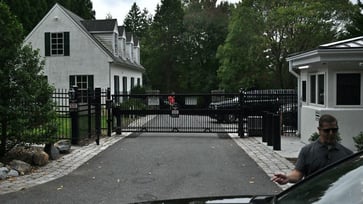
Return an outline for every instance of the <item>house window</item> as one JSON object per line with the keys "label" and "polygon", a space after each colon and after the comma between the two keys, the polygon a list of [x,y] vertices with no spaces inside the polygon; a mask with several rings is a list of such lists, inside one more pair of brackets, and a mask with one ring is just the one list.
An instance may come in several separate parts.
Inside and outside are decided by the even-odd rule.
{"label": "house window", "polygon": [[[114,78],[114,94],[117,95],[121,94],[120,93],[120,89],[119,76],[115,75]],[[119,98],[120,97],[116,96],[115,101],[115,102],[119,102]]]}
{"label": "house window", "polygon": [[139,78],[137,78],[137,86],[140,87],[141,85],[141,79]]}
{"label": "house window", "polygon": [[357,73],[343,73],[341,74],[337,74],[337,105],[360,105],[361,103],[361,74]]}
{"label": "house window", "polygon": [[94,82],[93,75],[70,75],[70,88],[71,88],[76,85],[78,89],[78,95],[79,93],[78,99],[79,97],[79,102],[83,103],[87,103],[88,101],[88,92],[89,94],[92,90],[93,92],[93,86]]}
{"label": "house window", "polygon": [[312,103],[316,103],[316,75],[311,75],[310,78],[310,102]]}
{"label": "house window", "polygon": [[68,56],[70,55],[69,42],[69,32],[60,32],[52,33],[46,32],[45,35],[45,56]]}
{"label": "house window", "polygon": [[302,81],[302,94],[301,98],[302,96],[302,101],[305,102],[306,102],[306,81]]}
{"label": "house window", "polygon": [[126,57],[126,39],[123,38],[122,41],[122,45],[123,43],[122,47],[123,51],[122,55],[125,57]]}
{"label": "house window", "polygon": [[130,84],[131,82],[130,86],[131,84],[131,89],[133,89],[135,84],[134,83],[134,77],[131,77],[131,80]]}
{"label": "house window", "polygon": [[127,77],[123,77],[122,81],[123,79],[123,93],[127,94]]}

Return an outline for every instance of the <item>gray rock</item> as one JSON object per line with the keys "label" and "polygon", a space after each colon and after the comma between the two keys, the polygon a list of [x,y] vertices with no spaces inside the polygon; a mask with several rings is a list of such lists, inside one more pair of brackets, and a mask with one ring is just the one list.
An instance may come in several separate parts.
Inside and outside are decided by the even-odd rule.
{"label": "gray rock", "polygon": [[69,153],[71,148],[71,141],[69,140],[61,140],[54,144],[54,145],[60,152],[61,153]]}
{"label": "gray rock", "polygon": [[53,160],[55,160],[59,158],[60,157],[60,153],[58,149],[53,145],[55,144],[46,144],[44,148],[44,151],[48,154],[50,159]]}
{"label": "gray rock", "polygon": [[7,177],[18,177],[19,176],[19,172],[13,169],[12,169],[8,172]]}
{"label": "gray rock", "polygon": [[36,148],[21,146],[16,146],[9,151],[6,156],[7,161],[15,160],[19,160],[29,163],[33,162],[32,161],[32,156],[36,150]]}
{"label": "gray rock", "polygon": [[0,168],[5,166],[1,161],[0,163]]}
{"label": "gray rock", "polygon": [[9,171],[10,170],[6,167],[1,167],[0,170],[0,180],[2,180],[6,179],[7,175]]}
{"label": "gray rock", "polygon": [[32,167],[31,166],[31,165],[25,162],[18,160],[14,160],[9,163],[9,164],[12,170],[13,169],[17,171],[22,175],[26,174],[30,172]]}
{"label": "gray rock", "polygon": [[7,178],[7,173],[3,172],[0,172],[0,180],[3,180]]}
{"label": "gray rock", "polygon": [[8,173],[9,171],[10,170],[6,167],[1,167],[0,170],[0,172],[3,172]]}
{"label": "gray rock", "polygon": [[40,166],[42,166],[46,165],[49,161],[49,155],[43,151],[38,151],[33,154],[33,164]]}

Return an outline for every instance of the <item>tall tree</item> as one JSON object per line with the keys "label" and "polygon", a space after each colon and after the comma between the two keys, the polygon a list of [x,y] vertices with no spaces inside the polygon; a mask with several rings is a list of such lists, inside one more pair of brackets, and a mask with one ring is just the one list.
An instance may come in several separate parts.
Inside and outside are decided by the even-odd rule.
{"label": "tall tree", "polygon": [[10,8],[11,12],[15,15],[23,26],[24,30],[24,35],[27,35],[39,22],[49,10],[53,7],[55,3],[59,3],[66,8],[72,11],[78,15],[85,19],[95,19],[95,12],[92,8],[92,2],[89,0],[24,0],[20,1],[8,0],[3,0]]}
{"label": "tall tree", "polygon": [[150,34],[148,37],[148,43],[143,46],[145,60],[143,64],[146,68],[146,71],[148,75],[149,81],[153,86],[153,88],[159,89],[163,91],[175,91],[179,90],[178,78],[179,72],[178,68],[181,68],[180,57],[183,53],[181,41],[183,32],[184,31],[183,22],[184,11],[180,0],[161,0],[161,6],[157,5],[156,14],[155,14],[153,23],[150,28]]}
{"label": "tall tree", "polygon": [[[0,147],[0,157],[14,145],[25,142],[34,143],[38,142],[41,143],[53,140],[51,136],[56,131],[54,123],[55,114],[53,110],[53,105],[51,99],[52,89],[48,84],[46,79],[42,74],[43,62],[41,62],[38,51],[33,51],[29,45],[22,46],[22,34],[23,30],[21,25],[11,13],[7,5],[0,2],[0,34],[0,96],[0,136],[1,140]],[[48,131],[36,131],[37,127],[42,127]]]}
{"label": "tall tree", "polygon": [[182,91],[205,92],[218,88],[216,74],[219,64],[216,55],[218,46],[223,43],[227,35],[227,29],[230,12],[232,6],[226,2],[218,5],[216,0],[190,0],[185,2],[185,14],[184,19],[185,31],[183,37],[183,43],[185,52],[182,57],[183,67],[180,74],[179,81]]}
{"label": "tall tree", "polygon": [[347,33],[345,37],[353,37],[362,36],[363,34],[363,2],[362,4],[361,0],[358,0],[358,7],[353,17],[352,16],[352,20],[351,24],[349,24],[347,29]]}
{"label": "tall tree", "polygon": [[[247,0],[240,3],[233,14],[232,20],[229,25],[229,35],[225,43],[219,50],[218,54],[221,64],[219,71],[219,76],[222,82],[221,86],[225,88],[236,89],[240,87],[232,87],[227,83],[229,79],[233,85],[237,84],[245,88],[254,87],[265,87],[267,82],[270,87],[287,88],[291,88],[295,86],[294,78],[288,72],[288,66],[286,60],[287,55],[296,52],[303,51],[314,48],[320,44],[333,41],[338,38],[340,34],[344,32],[346,26],[346,22],[349,22],[354,6],[347,0],[334,1],[312,0],[284,0],[280,1],[256,0]],[[233,50],[238,48],[242,56],[249,55],[246,53],[254,53],[249,57],[237,57]],[[238,32],[241,40],[231,40]],[[239,77],[235,77],[230,73],[237,73],[241,73]],[[249,18],[248,22],[240,18]],[[241,39],[253,40],[247,42]],[[254,28],[247,28],[252,25]],[[259,62],[254,62],[257,58]],[[262,71],[263,75],[258,74]],[[228,66],[231,64],[236,66]],[[258,79],[262,76],[262,80]]]}
{"label": "tall tree", "polygon": [[124,25],[126,30],[135,34],[138,38],[142,38],[145,34],[151,24],[152,20],[146,8],[142,11],[140,9],[137,5],[138,4],[134,3],[131,8],[126,17],[124,21]]}
{"label": "tall tree", "polygon": [[16,16],[23,26],[24,30],[24,35],[28,34],[44,16],[48,10],[47,0],[26,0],[18,1],[8,0],[4,0],[5,3],[9,6],[12,13]]}

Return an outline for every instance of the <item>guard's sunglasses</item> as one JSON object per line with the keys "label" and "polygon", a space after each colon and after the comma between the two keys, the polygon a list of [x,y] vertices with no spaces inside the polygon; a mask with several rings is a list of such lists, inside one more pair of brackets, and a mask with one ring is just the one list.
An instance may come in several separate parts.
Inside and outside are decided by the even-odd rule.
{"label": "guard's sunglasses", "polygon": [[321,130],[325,133],[330,133],[332,130],[333,133],[337,133],[339,129],[340,128],[325,128],[327,129],[320,128],[320,130]]}

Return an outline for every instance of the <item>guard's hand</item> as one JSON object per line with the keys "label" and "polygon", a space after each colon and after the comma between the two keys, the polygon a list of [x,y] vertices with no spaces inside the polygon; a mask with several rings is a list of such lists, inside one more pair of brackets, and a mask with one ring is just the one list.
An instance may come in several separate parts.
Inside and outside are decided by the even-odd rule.
{"label": "guard's hand", "polygon": [[276,173],[271,179],[271,181],[275,182],[281,185],[285,184],[289,182],[288,176],[286,174],[280,173]]}

